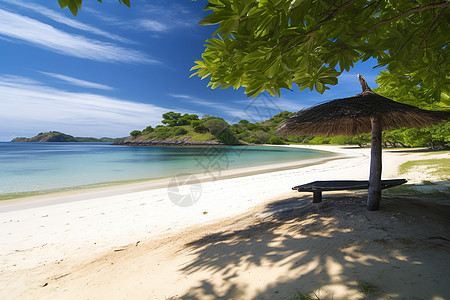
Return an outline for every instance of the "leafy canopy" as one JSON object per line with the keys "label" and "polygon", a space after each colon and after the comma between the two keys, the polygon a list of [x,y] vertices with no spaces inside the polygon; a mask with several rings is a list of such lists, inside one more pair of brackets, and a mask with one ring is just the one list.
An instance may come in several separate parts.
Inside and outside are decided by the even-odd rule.
{"label": "leafy canopy", "polygon": [[321,0],[209,0],[205,10],[212,10],[211,14],[202,19],[200,25],[218,24],[218,28],[206,42],[206,49],[192,70],[202,79],[208,77],[212,88],[244,87],[248,97],[256,96],[264,91],[280,96],[280,88],[291,89],[294,82],[301,90],[308,88],[323,93],[338,82],[338,77],[344,70],[349,71],[356,62],[374,58],[377,62],[377,67],[385,67],[376,80],[383,89],[394,90],[395,94],[430,102],[448,101],[450,93],[450,64],[448,58],[448,34],[450,30],[450,1],[414,0],[339,0],[335,1]]}

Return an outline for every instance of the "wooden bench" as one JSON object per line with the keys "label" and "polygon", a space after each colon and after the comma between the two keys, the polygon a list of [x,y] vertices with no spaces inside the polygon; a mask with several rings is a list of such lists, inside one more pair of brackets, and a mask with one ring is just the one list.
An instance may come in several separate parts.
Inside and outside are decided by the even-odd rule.
{"label": "wooden bench", "polygon": [[[351,190],[357,190],[368,189],[369,185],[369,181],[365,180],[337,180],[335,181],[317,181],[293,187],[292,189],[301,192],[313,192],[313,203],[317,203],[322,201],[322,192],[325,191]],[[400,185],[405,183],[408,181],[405,179],[392,179],[388,180],[381,180],[381,189],[384,189]]]}

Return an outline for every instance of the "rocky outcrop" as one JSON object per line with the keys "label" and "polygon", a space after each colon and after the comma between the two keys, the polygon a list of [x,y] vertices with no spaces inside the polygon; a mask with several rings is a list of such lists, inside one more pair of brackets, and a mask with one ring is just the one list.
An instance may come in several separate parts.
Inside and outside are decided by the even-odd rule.
{"label": "rocky outcrop", "polygon": [[15,138],[12,140],[10,141],[13,142],[29,142],[30,138],[22,137],[19,137]]}

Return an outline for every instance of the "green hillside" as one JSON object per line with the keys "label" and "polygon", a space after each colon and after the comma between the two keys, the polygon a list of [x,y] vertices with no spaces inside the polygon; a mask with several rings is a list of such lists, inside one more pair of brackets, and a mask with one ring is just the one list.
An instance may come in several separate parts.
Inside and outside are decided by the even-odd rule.
{"label": "green hillside", "polygon": [[251,144],[284,144],[292,142],[288,137],[283,137],[276,134],[276,127],[285,119],[294,114],[293,113],[284,111],[263,122],[252,123],[247,120],[242,120],[235,124],[230,125],[223,119],[218,117],[207,115],[200,118],[196,115],[184,114],[172,112],[165,113],[161,122],[166,125],[159,125],[154,128],[149,126],[142,130],[135,130],[130,133],[131,137],[120,144],[136,144],[140,145],[148,143],[152,144],[224,144],[228,145]]}
{"label": "green hillside", "polygon": [[[292,112],[284,111],[263,122],[252,123],[247,120],[241,120],[237,123],[230,125],[222,118],[206,115],[200,118],[196,115],[183,114],[172,112],[165,113],[161,122],[166,125],[159,125],[154,128],[149,126],[142,130],[135,130],[130,133],[131,137],[118,144],[142,145],[149,144],[225,144],[229,145],[246,144],[310,144],[314,145],[327,144],[368,146],[370,142],[370,134],[363,134],[351,137],[345,136],[337,136],[333,137],[301,135],[281,136],[276,134],[276,127],[284,120],[294,114]],[[448,147],[450,143],[450,121],[442,124],[419,129],[400,129],[383,132],[383,147]]]}

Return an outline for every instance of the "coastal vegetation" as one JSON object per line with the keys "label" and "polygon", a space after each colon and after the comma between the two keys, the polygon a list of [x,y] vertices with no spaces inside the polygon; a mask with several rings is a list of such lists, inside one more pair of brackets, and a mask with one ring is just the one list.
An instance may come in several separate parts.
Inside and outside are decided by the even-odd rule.
{"label": "coastal vegetation", "polygon": [[262,122],[252,123],[245,119],[231,125],[222,118],[208,115],[205,115],[200,118],[196,115],[176,113],[171,111],[162,115],[163,120],[160,122],[166,125],[159,125],[153,128],[150,125],[141,131],[137,130],[133,130],[130,134],[131,138],[125,141],[125,143],[142,142],[154,142],[165,143],[176,142],[184,144],[194,144],[198,143],[235,145],[242,144],[284,144],[297,142],[298,137],[283,137],[276,134],[276,127],[284,120],[294,114],[287,111],[283,111],[269,119]]}
{"label": "coastal vegetation", "polygon": [[163,118],[161,122],[166,125],[157,125],[156,127],[148,126],[142,130],[134,130],[129,134],[132,137],[120,143],[121,144],[208,144],[216,144],[237,145],[241,143],[233,132],[230,130],[231,126],[222,118],[206,115],[201,118],[194,114],[182,114],[171,111],[162,115]]}
{"label": "coastal vegetation", "polygon": [[[158,144],[224,144],[228,145],[249,144],[296,144],[325,145],[329,144],[340,145],[357,145],[361,147],[366,147],[370,145],[370,134],[363,134],[351,137],[347,136],[337,136],[331,137],[321,136],[299,135],[281,136],[276,133],[276,127],[284,120],[294,114],[284,110],[266,121],[252,123],[244,119],[231,125],[222,118],[206,115],[199,117],[194,114],[186,114],[176,113],[171,111],[162,115],[162,123],[166,125],[148,126],[141,130],[134,130],[130,132],[130,137],[114,138],[104,137],[100,138],[88,137],[76,137],[56,131],[42,132],[31,138],[21,137],[14,138],[11,142],[106,142],[122,144],[141,144],[145,143]],[[450,121],[441,124],[419,129],[399,129],[383,132],[382,143],[385,148],[392,147],[396,148],[401,147],[407,148],[412,147],[446,148],[450,147]]]}
{"label": "coastal vegetation", "polygon": [[[149,126],[141,130],[134,130],[130,133],[131,137],[121,143],[135,144],[152,143],[194,144],[198,143],[235,145],[240,144],[301,144],[320,145],[327,144],[368,146],[370,142],[370,134],[363,134],[351,137],[347,136],[336,136],[332,137],[303,135],[280,136],[276,132],[276,127],[284,120],[295,113],[286,111],[280,112],[268,120],[252,123],[244,119],[231,125],[223,119],[215,116],[205,115],[201,118],[193,114],[182,114],[171,111],[162,115],[163,118],[161,122],[166,125]],[[399,129],[383,132],[383,147],[448,147],[450,143],[450,122],[419,129]]]}
{"label": "coastal vegetation", "polygon": [[[384,148],[392,147],[395,148],[402,147],[406,148],[415,147],[428,147],[431,149],[442,149],[450,147],[450,122],[446,122],[440,124],[418,129],[416,128],[404,128],[386,131],[383,132],[382,137],[382,143]],[[310,144],[317,145],[321,144],[356,145],[363,147],[370,145],[370,134],[366,133],[352,137],[346,136],[336,136],[332,137],[316,136],[302,136],[290,137],[290,139],[302,144]]]}

